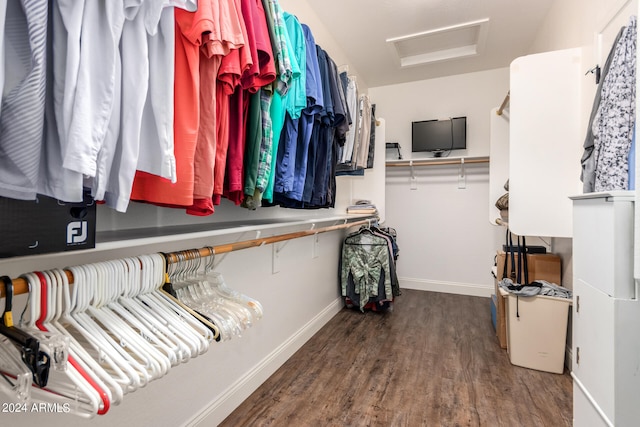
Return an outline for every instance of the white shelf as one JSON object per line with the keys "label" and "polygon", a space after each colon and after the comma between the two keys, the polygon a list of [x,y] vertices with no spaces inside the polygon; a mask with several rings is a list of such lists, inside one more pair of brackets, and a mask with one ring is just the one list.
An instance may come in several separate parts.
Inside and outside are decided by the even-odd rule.
{"label": "white shelf", "polygon": [[[99,232],[96,236],[96,247],[92,249],[51,253],[0,259],[0,270],[4,276],[16,277],[25,272],[29,271],[50,269],[139,255],[144,253],[167,252],[199,248],[243,240],[317,228],[328,225],[353,222],[363,219],[375,218],[375,215],[353,214],[346,214],[300,218],[251,220],[176,226],[172,227],[146,228]],[[248,233],[254,233],[253,237]]]}
{"label": "white shelf", "polygon": [[483,163],[489,163],[490,159],[489,156],[458,156],[454,157],[445,157],[423,158],[414,159],[394,160],[386,160],[386,167],[401,167],[424,166],[449,165]]}

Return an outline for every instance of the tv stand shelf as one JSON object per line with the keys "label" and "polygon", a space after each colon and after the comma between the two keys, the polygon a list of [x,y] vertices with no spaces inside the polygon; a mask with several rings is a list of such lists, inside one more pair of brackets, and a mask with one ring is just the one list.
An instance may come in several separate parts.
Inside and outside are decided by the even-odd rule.
{"label": "tv stand shelf", "polygon": [[470,164],[479,163],[489,163],[490,159],[489,156],[480,156],[476,157],[441,157],[400,160],[390,160],[386,161],[386,167],[402,167],[425,166],[448,165]]}

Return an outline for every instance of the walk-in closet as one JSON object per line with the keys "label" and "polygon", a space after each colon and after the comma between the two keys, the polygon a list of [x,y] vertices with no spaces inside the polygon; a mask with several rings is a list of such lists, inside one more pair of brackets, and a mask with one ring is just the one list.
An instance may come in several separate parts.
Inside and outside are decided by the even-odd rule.
{"label": "walk-in closet", "polygon": [[273,0],[11,0],[0,3],[0,424],[16,426],[464,426],[635,426],[639,420],[640,312],[640,215],[636,210],[636,61],[638,0],[549,0],[526,2]]}

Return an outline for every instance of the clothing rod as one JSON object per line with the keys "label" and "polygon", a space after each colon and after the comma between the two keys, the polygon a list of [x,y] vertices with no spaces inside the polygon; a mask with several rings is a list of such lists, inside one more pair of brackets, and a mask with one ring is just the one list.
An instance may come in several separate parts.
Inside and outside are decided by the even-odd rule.
{"label": "clothing rod", "polygon": [[505,97],[500,107],[499,108],[496,112],[497,115],[502,115],[503,111],[506,107],[508,104],[510,100],[510,90]]}
{"label": "clothing rod", "polygon": [[[364,219],[320,228],[271,236],[267,237],[220,245],[212,247],[213,253],[220,254],[260,246],[266,244],[270,244],[302,237],[323,233],[366,224],[370,224],[373,219]],[[19,278],[12,279],[14,295],[24,294],[29,292],[28,282],[25,279]],[[188,251],[180,251],[165,254],[168,263],[173,263],[178,262],[178,254],[190,252]],[[211,247],[194,249],[198,251],[201,257],[212,255]],[[73,275],[71,271],[65,270],[69,283],[73,284]],[[0,282],[0,298],[5,297],[5,291],[4,284]]]}
{"label": "clothing rod", "polygon": [[[267,244],[271,244],[317,234],[365,224],[370,224],[372,220],[368,219],[353,222],[320,228],[289,233],[267,237],[243,241],[216,246],[212,248],[208,247],[197,249],[201,257],[206,257],[215,254],[217,255],[229,252],[256,247]],[[178,255],[190,251],[177,251],[179,252],[167,253],[165,255],[168,263],[174,263],[179,260]]]}
{"label": "clothing rod", "polygon": [[453,165],[479,163],[489,163],[490,160],[489,157],[479,157],[481,158],[455,159],[430,160],[396,161],[387,161],[386,164],[387,167],[400,167],[423,166],[448,165]]}

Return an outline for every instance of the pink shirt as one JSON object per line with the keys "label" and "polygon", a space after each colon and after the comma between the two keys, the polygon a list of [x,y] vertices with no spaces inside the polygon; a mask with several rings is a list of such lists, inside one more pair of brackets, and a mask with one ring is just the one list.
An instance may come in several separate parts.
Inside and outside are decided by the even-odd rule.
{"label": "pink shirt", "polygon": [[[194,201],[193,206],[188,209],[187,213],[198,215],[206,215],[214,213],[212,198],[214,191],[216,157],[218,156],[218,143],[226,139],[223,132],[219,137],[220,127],[225,128],[224,111],[222,120],[218,111],[218,97],[225,92],[224,86],[217,81],[220,71],[226,72],[228,68],[225,61],[227,57],[236,56],[239,50],[243,50],[246,39],[240,12],[236,7],[236,0],[217,0],[213,8],[218,14],[214,16],[216,20],[215,31],[207,35],[205,42],[201,49],[200,74],[201,83],[200,90],[200,99],[201,117],[196,150],[195,164]],[[226,147],[223,147],[221,155],[226,156]]]}

